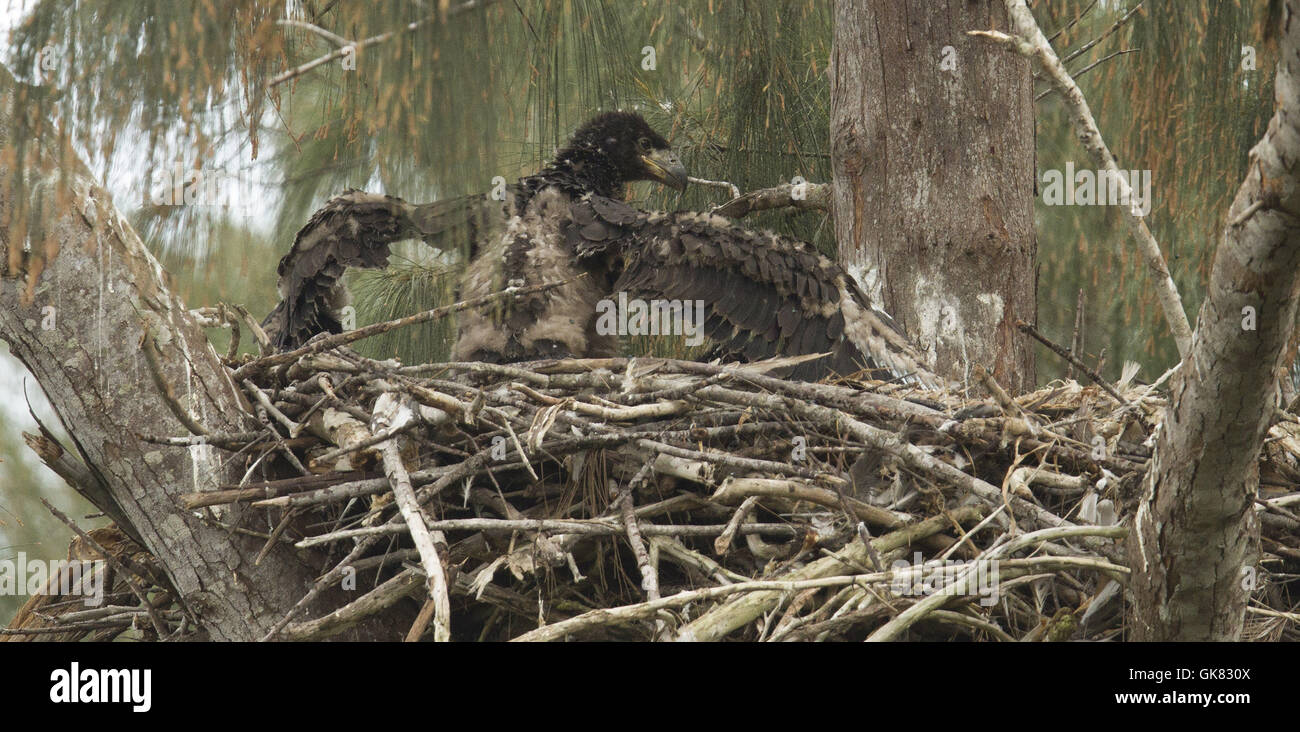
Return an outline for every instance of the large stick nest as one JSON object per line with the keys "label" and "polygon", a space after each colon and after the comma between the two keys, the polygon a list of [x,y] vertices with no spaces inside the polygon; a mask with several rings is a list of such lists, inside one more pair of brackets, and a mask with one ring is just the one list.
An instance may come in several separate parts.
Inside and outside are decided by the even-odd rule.
{"label": "large stick nest", "polygon": [[[241,502],[265,514],[264,539],[311,551],[322,572],[317,586],[273,634],[277,639],[317,639],[332,636],[371,615],[419,609],[408,638],[636,640],[660,639],[833,640],[887,639],[1104,640],[1124,638],[1127,526],[1165,401],[1155,386],[1125,384],[1105,390],[1069,380],[1011,399],[977,368],[976,375],[992,398],[973,399],[854,379],[810,385],[773,376],[790,361],[728,366],[651,358],[553,361],[511,365],[463,363],[410,366],[368,359],[343,346],[312,349],[292,360],[264,358],[230,365],[263,429],[242,434],[158,438],[168,444],[220,450],[247,467],[243,482],[187,496],[188,508],[219,521],[227,505]],[[1297,639],[1294,576],[1300,565],[1300,517],[1290,511],[1300,500],[1300,421],[1287,413],[1272,426],[1261,459],[1262,550],[1247,629],[1250,639]],[[130,629],[143,638],[179,628],[181,611],[163,606],[149,618],[139,607],[96,617],[92,628],[72,604],[70,620],[52,608],[26,615],[29,627],[66,637],[109,637]],[[326,617],[305,617],[299,609],[340,582],[351,599]],[[119,584],[109,602],[130,605],[136,597]]]}

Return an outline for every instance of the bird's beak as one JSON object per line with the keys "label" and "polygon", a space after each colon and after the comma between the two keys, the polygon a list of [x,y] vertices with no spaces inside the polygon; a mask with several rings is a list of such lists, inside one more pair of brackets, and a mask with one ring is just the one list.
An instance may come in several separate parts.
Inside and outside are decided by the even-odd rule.
{"label": "bird's beak", "polygon": [[640,156],[650,178],[680,191],[684,190],[688,183],[688,173],[674,152],[670,149],[654,149],[650,153]]}

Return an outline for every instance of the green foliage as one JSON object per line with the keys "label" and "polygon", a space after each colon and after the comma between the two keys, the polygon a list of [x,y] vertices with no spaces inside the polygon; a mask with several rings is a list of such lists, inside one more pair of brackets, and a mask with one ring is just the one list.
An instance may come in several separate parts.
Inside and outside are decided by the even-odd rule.
{"label": "green foliage", "polygon": [[[57,119],[71,148],[85,151],[106,177],[126,168],[145,179],[179,160],[189,167],[232,169],[255,187],[255,221],[242,226],[272,232],[270,248],[228,234],[227,211],[143,206],[134,217],[158,252],[179,251],[191,271],[213,274],[211,290],[194,290],[194,297],[249,302],[258,316],[269,309],[267,282],[253,273],[270,271],[311,211],[346,187],[383,190],[418,202],[489,190],[496,175],[511,181],[538,168],[577,124],[598,108],[637,107],[675,142],[692,174],[752,189],[803,178],[829,180],[828,79],[833,3],[820,0],[769,2],[545,0],[472,0],[452,3],[201,0],[192,3],[93,0],[71,4],[46,0],[14,32],[8,60],[21,76],[36,82],[43,49],[54,49],[42,88],[27,88],[30,120]],[[1109,60],[1080,78],[1094,112],[1123,168],[1152,170],[1155,206],[1148,220],[1166,252],[1190,313],[1194,313],[1229,201],[1270,112],[1276,2],[1229,0],[1206,3],[1148,0],[1130,23],[1069,64],[1077,72],[1121,48],[1141,49]],[[1109,371],[1137,358],[1148,378],[1174,361],[1174,351],[1143,267],[1116,211],[1103,207],[1050,207],[1039,204],[1040,321],[1048,334],[1068,342],[1079,288],[1088,291],[1086,344],[1093,359],[1105,348]],[[447,263],[411,256],[390,272],[357,276],[360,322],[428,309],[451,300]],[[1035,2],[1039,22],[1050,33],[1084,16],[1053,42],[1063,55],[1097,37],[1136,4],[1136,0]],[[1039,170],[1091,167],[1069,128],[1058,99],[1038,102]],[[683,194],[639,183],[632,198],[647,207],[704,209],[727,199],[726,190],[696,185]],[[444,354],[448,323],[373,345],[374,353],[397,353],[406,360],[430,360]],[[747,222],[813,241],[826,252],[835,248],[824,216],[765,213]],[[356,42],[392,32],[392,37],[273,85],[272,77],[337,49],[329,34]],[[144,183],[117,193],[120,206],[141,201]],[[1257,49],[1256,70],[1241,70],[1241,46]],[[207,261],[233,245],[240,253],[214,266]],[[1059,374],[1059,360],[1042,358],[1041,374]]]}
{"label": "green foliage", "polygon": [[[489,190],[496,175],[511,180],[537,170],[575,127],[597,109],[636,107],[675,143],[692,174],[752,190],[796,177],[829,181],[829,77],[833,3],[823,0],[721,2],[717,0],[477,0],[454,2],[203,0],[181,3],[159,0],[38,1],[10,37],[5,63],[25,82],[17,100],[26,128],[14,137],[20,147],[33,139],[55,139],[93,164],[192,306],[225,301],[245,304],[259,318],[275,304],[275,265],[313,209],[348,186],[389,192],[417,202]],[[1248,152],[1270,119],[1278,3],[1264,0],[1148,0],[1128,25],[1069,64],[1076,73],[1121,48],[1141,51],[1109,59],[1079,80],[1120,167],[1152,170],[1155,201],[1148,221],[1166,253],[1189,312],[1195,314],[1229,203],[1244,173]],[[1105,349],[1108,374],[1135,358],[1149,380],[1177,357],[1146,273],[1117,211],[1103,207],[1048,207],[1039,202],[1036,212],[1040,254],[1040,328],[1068,343],[1079,288],[1087,290],[1086,351],[1092,361]],[[46,471],[33,465],[12,428],[0,432],[0,559],[22,550],[60,557],[68,534],[35,502],[38,491],[67,491]],[[396,247],[391,270],[353,274],[359,325],[397,317],[451,302],[454,263],[413,244]],[[153,179],[179,162],[186,169],[224,171],[250,186],[248,219],[224,207],[146,205]],[[1136,4],[1136,0],[1053,0],[1034,3],[1039,22],[1049,34],[1086,15],[1053,42],[1063,56],[1101,34]],[[1057,98],[1037,103],[1038,172],[1088,164]],[[369,355],[418,362],[445,358],[455,322],[448,319],[359,344]],[[685,194],[637,183],[631,197],[646,207],[705,209],[729,197],[724,189],[692,185]],[[336,50],[305,22],[353,42],[395,31],[396,36],[358,51],[353,69],[338,58],[272,87],[273,76]],[[835,248],[824,216],[766,213],[746,221],[815,242],[824,252]],[[629,352],[692,357],[679,339],[626,338]],[[1062,373],[1059,359],[1045,355],[1038,370],[1044,379]],[[1242,45],[1255,48],[1255,70],[1242,69]],[[11,614],[14,598],[0,598],[0,618]],[[223,353],[228,332],[213,330],[214,344]],[[78,517],[90,509],[64,502],[59,507]]]}
{"label": "green foliage", "polygon": [[[1068,65],[1074,73],[1122,48],[1140,51],[1110,59],[1078,80],[1104,136],[1122,169],[1152,171],[1153,207],[1146,220],[1163,250],[1190,317],[1196,317],[1229,205],[1244,175],[1250,148],[1258,141],[1271,117],[1276,17],[1268,17],[1268,3],[1240,0],[1195,3],[1178,0],[1148,0],[1126,26]],[[1042,329],[1060,342],[1069,343],[1078,289],[1087,291],[1086,350],[1093,361],[1105,350],[1108,373],[1117,373],[1125,359],[1143,364],[1142,377],[1150,380],[1177,361],[1177,353],[1141,257],[1117,209],[1097,206],[1044,206],[1040,198],[1036,213],[1040,249],[1039,316]],[[1040,190],[1043,170],[1063,170],[1067,160],[1084,169],[1093,167],[1076,140],[1059,99],[1053,94],[1037,103],[1037,141]],[[1099,4],[1053,44],[1062,57],[1098,36],[1137,4],[1134,0]],[[1077,17],[1093,0],[1054,0],[1035,7],[1039,23],[1049,34]],[[1064,370],[1058,358],[1039,358],[1040,377],[1050,377]],[[1256,49],[1255,70],[1242,70],[1243,45]]]}
{"label": "green foliage", "polygon": [[[11,36],[5,62],[20,79],[18,146],[51,138],[92,163],[192,306],[235,301],[260,318],[275,303],[275,265],[313,209],[347,187],[384,191],[420,202],[489,190],[496,175],[511,180],[536,170],[578,124],[598,109],[636,107],[675,143],[692,174],[755,189],[803,178],[829,181],[829,61],[833,3],[826,0],[742,1],[465,0],[450,3],[284,0],[45,0],[36,3]],[[1152,169],[1155,201],[1148,221],[1166,253],[1189,312],[1195,314],[1229,204],[1271,111],[1277,4],[1263,0],[1148,0],[1128,25],[1069,64],[1077,72],[1121,48],[1141,51],[1110,59],[1079,79],[1105,137],[1124,169]],[[1086,349],[1092,361],[1104,350],[1110,375],[1129,359],[1140,361],[1149,380],[1177,357],[1144,268],[1117,211],[1103,207],[1048,207],[1036,207],[1040,257],[1040,326],[1050,336],[1068,343],[1078,289],[1087,290]],[[92,510],[25,452],[11,418],[0,432],[0,556],[62,557],[70,534],[39,506],[39,494],[56,495],[58,507],[79,518]],[[412,244],[396,247],[392,269],[352,275],[360,326],[450,303],[455,263]],[[248,185],[248,219],[223,206],[175,206],[147,203],[153,180],[179,162],[185,170],[219,170]],[[1103,33],[1137,1],[1053,0],[1034,3],[1039,22],[1050,33],[1092,8],[1054,43],[1063,56]],[[1037,103],[1038,170],[1090,167],[1056,98]],[[360,345],[370,356],[416,362],[446,358],[454,322],[449,320],[399,331]],[[631,197],[644,207],[706,209],[729,197],[724,189],[692,185],[684,195],[643,182]],[[353,69],[338,58],[272,87],[273,76],[336,50],[303,22],[354,42],[395,31],[396,36],[358,51]],[[746,221],[835,249],[825,216],[766,213]],[[680,339],[625,338],[629,352],[695,357]],[[1046,355],[1038,368],[1044,379],[1061,373],[1060,360]],[[0,618],[10,617],[22,598],[0,597]],[[1242,45],[1256,49],[1255,70],[1242,69]],[[213,330],[214,345],[223,353],[228,331]]]}
{"label": "green foliage", "polygon": [[[164,247],[156,246],[155,250],[170,281],[170,287],[191,307],[227,302],[245,306],[254,318],[259,319],[273,308],[277,301],[275,263],[282,254],[276,243],[231,218],[221,218],[208,221],[212,236],[203,248]],[[160,230],[167,226],[167,221],[142,211],[136,213],[134,224],[144,240],[157,242]],[[229,346],[230,330],[223,328],[208,329],[208,335],[218,353],[225,354]],[[256,353],[256,346],[250,335],[241,330],[241,353]]]}
{"label": "green foliage", "polygon": [[[400,249],[395,251],[388,269],[357,271],[349,283],[357,309],[358,326],[395,319],[418,312],[411,307],[416,303],[444,304],[451,301],[460,267],[431,261],[424,250],[409,251],[414,248],[408,245],[408,254],[404,257]],[[357,343],[357,349],[365,355],[378,359],[397,357],[405,363],[412,363],[427,354],[421,361],[446,361],[450,355],[450,347],[455,335],[455,318],[447,318],[400,329]]]}
{"label": "green foliage", "polygon": [[[41,2],[15,34],[10,58],[15,69],[36,69],[42,49],[52,45],[56,62],[45,83],[62,91],[40,102],[38,111],[71,122],[68,143],[88,151],[106,176],[117,165],[151,168],[136,175],[147,180],[181,160],[188,168],[233,170],[262,188],[256,198],[281,253],[313,209],[347,187],[383,190],[416,202],[486,191],[496,175],[510,181],[538,169],[575,127],[597,109],[637,107],[674,141],[694,175],[732,181],[745,190],[787,182],[797,174],[814,181],[829,179],[827,69],[832,4],[817,0],[771,3],[564,0],[452,2],[445,20],[435,10],[441,3],[307,2],[300,4],[206,0],[190,3],[104,1],[77,4]],[[194,269],[208,269],[209,242],[221,240],[223,211],[145,206],[136,217],[157,251],[179,250]],[[414,312],[447,302],[452,293],[435,273],[416,277],[406,264],[388,275],[362,275],[359,300],[361,319]],[[351,69],[335,59],[273,87],[273,75],[335,50],[329,39],[304,27],[308,23],[353,42],[397,30],[396,37],[358,50]],[[646,207],[703,209],[727,199],[725,189],[693,186],[685,195],[639,183],[633,196]],[[834,249],[824,216],[764,214],[753,221]],[[436,358],[435,329],[377,347],[414,361]],[[248,302],[253,281],[225,277],[223,299]],[[276,257],[249,248],[249,259],[271,270]],[[119,205],[135,205],[147,190],[118,192]],[[132,144],[124,162],[117,143],[129,136]]]}

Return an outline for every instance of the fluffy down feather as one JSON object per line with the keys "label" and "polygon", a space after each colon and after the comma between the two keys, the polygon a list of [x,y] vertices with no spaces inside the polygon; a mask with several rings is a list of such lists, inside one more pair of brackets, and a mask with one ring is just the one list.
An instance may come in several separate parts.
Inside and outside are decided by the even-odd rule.
{"label": "fluffy down feather", "polygon": [[592,326],[597,301],[604,296],[605,283],[581,275],[587,271],[574,257],[560,229],[569,223],[570,199],[559,188],[548,188],[533,196],[523,214],[511,220],[504,233],[470,264],[461,280],[460,299],[474,299],[514,286],[520,287],[567,281],[567,285],[462,313],[458,321],[458,336],[452,352],[455,360],[502,362],[575,356],[611,356],[618,346],[613,336],[597,336]]}
{"label": "fluffy down feather", "polygon": [[613,335],[595,335],[597,302],[623,294],[644,300],[703,301],[705,331],[715,357],[739,360],[824,353],[830,356],[800,364],[791,376],[807,379],[866,370],[876,377],[937,387],[942,381],[922,367],[920,359],[889,317],[877,309],[843,269],[802,242],[734,226],[729,220],[701,213],[644,213],[618,200],[629,181],[649,179],[681,188],[687,175],[666,141],[634,113],[601,114],[580,128],[551,165],[507,188],[501,201],[479,195],[416,206],[393,197],[351,191],[332,200],[311,218],[279,265],[281,302],[264,323],[279,348],[292,348],[317,333],[341,330],[339,310],[348,300],[341,278],[346,267],[381,267],[387,264],[390,242],[415,237],[443,250],[459,250],[469,263],[459,283],[461,300],[486,295],[512,285],[532,285],[581,278],[561,288],[462,314],[453,356],[465,360],[512,361],[543,357],[612,355],[617,345]]}

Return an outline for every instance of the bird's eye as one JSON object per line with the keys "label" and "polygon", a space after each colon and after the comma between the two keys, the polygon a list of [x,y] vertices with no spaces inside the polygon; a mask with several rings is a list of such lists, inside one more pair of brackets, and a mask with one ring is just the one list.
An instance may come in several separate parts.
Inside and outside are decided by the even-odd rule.
{"label": "bird's eye", "polygon": [[638,141],[639,149],[643,152],[648,152],[651,148],[650,140],[646,137],[641,137]]}

